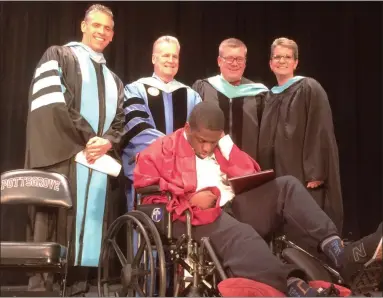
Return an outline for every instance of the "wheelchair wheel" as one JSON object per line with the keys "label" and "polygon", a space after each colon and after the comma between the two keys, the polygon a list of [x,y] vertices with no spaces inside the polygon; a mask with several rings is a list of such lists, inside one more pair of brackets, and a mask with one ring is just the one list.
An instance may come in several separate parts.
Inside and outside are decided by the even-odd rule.
{"label": "wheelchair wheel", "polygon": [[[110,296],[111,292],[114,292],[114,296],[121,297],[150,297],[157,296],[164,297],[166,292],[166,279],[165,256],[161,239],[156,227],[150,218],[144,213],[140,211],[131,211],[115,220],[109,228],[106,236],[103,241],[100,257],[98,271],[98,293],[99,297],[105,297]],[[125,232],[127,237],[127,245],[126,254],[123,253],[116,241],[117,236],[119,232]],[[116,255],[118,259],[120,269],[120,276],[112,273],[109,267],[109,263]]]}

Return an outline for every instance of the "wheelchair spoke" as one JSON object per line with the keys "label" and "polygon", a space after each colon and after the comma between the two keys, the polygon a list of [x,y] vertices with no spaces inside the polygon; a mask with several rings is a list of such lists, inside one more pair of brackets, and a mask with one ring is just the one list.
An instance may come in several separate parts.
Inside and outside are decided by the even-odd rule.
{"label": "wheelchair spoke", "polygon": [[127,293],[127,297],[132,297],[136,296],[134,290],[130,288],[129,288]]}
{"label": "wheelchair spoke", "polygon": [[191,288],[192,283],[189,283],[182,291],[180,296],[182,297],[186,297],[189,292]]}
{"label": "wheelchair spoke", "polygon": [[136,275],[142,277],[144,277],[152,273],[150,272],[152,271],[148,270],[138,269]]}
{"label": "wheelchair spoke", "polygon": [[137,253],[133,260],[132,265],[133,269],[134,268],[138,267],[138,265],[140,262],[142,257],[145,250],[145,243],[141,243],[139,249],[138,247]]}
{"label": "wheelchair spoke", "polygon": [[115,239],[109,239],[109,241],[112,245],[115,251],[122,266],[126,266],[127,265],[127,261],[124,255],[119,247],[115,241]]}
{"label": "wheelchair spoke", "polygon": [[115,296],[120,297],[127,297],[129,292],[129,288],[123,287],[121,288],[115,292]]}
{"label": "wheelchair spoke", "polygon": [[[139,270],[140,272],[140,277],[144,282],[143,288],[145,293],[150,293],[146,296],[153,296],[153,294],[155,290],[155,283],[156,285],[155,278],[155,265],[153,252],[151,248],[151,246],[147,245],[145,247],[144,260],[145,260],[143,265],[144,267]],[[148,274],[144,273],[148,272]],[[148,287],[148,283],[149,281],[149,285]]]}
{"label": "wheelchair spoke", "polygon": [[116,284],[120,282],[121,281],[121,277],[116,277],[112,278],[104,279],[100,281],[101,285],[106,284],[111,284],[116,283]]}
{"label": "wheelchair spoke", "polygon": [[126,230],[127,228],[127,236],[128,234],[127,241],[127,260],[129,264],[132,264],[133,260],[134,252],[134,243],[133,245],[134,229],[132,223],[132,221],[129,221],[128,220]]}
{"label": "wheelchair spoke", "polygon": [[152,296],[152,293],[149,293],[149,295],[146,295],[143,291],[138,284],[134,284],[134,288],[141,298],[142,297]]}

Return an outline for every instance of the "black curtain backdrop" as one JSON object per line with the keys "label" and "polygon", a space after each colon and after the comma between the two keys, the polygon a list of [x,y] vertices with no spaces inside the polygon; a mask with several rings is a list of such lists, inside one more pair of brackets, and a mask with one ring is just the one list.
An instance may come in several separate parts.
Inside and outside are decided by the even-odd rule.
{"label": "black curtain backdrop", "polygon": [[[151,60],[152,43],[158,37],[165,34],[173,35],[179,38],[181,45],[180,68],[177,79],[189,85],[199,78],[217,74],[218,45],[224,38],[235,37],[242,39],[248,45],[248,62],[245,76],[257,82],[261,82],[271,88],[276,82],[268,66],[269,49],[273,39],[283,36],[294,39],[299,44],[300,60],[297,74],[314,77],[321,83],[327,92],[332,107],[335,129],[339,147],[341,175],[345,213],[345,236],[354,239],[372,232],[382,217],[382,3],[375,2],[197,2],[103,2],[111,7],[115,15],[115,38],[105,53],[109,65],[126,84],[143,76],[150,76],[153,71]],[[0,28],[1,55],[0,59],[1,105],[1,154],[0,171],[23,167],[27,110],[27,93],[35,66],[47,47],[81,39],[80,23],[90,2],[17,2],[0,2],[1,23]],[[22,223],[25,218],[24,210],[3,208],[2,239],[8,239],[10,235],[21,235]]]}

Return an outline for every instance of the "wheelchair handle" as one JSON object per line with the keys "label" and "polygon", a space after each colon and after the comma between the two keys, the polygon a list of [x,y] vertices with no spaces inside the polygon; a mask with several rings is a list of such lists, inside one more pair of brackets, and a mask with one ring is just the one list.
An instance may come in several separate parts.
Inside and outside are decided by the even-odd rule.
{"label": "wheelchair handle", "polygon": [[142,195],[153,195],[157,193],[161,193],[161,191],[159,185],[151,185],[144,187],[135,189],[136,193]]}

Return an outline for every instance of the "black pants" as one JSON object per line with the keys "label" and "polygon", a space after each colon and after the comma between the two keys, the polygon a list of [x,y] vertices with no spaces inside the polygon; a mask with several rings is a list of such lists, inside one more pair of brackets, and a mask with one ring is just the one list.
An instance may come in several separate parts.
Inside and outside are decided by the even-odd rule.
{"label": "black pants", "polygon": [[[224,267],[228,267],[234,276],[247,278],[265,283],[285,293],[287,289],[287,277],[292,276],[299,276],[300,272],[295,266],[282,263],[277,257],[273,255],[264,237],[281,229],[288,235],[290,231],[297,233],[308,243],[312,245],[317,245],[326,238],[337,233],[336,227],[313,199],[308,192],[297,179],[291,176],[284,176],[235,197],[232,204],[232,209],[235,219],[225,212],[212,224],[192,227],[193,238],[198,239],[205,237],[209,237],[217,254],[222,261]],[[174,236],[178,237],[185,232],[185,224],[178,221],[174,223]]]}

